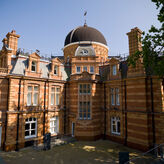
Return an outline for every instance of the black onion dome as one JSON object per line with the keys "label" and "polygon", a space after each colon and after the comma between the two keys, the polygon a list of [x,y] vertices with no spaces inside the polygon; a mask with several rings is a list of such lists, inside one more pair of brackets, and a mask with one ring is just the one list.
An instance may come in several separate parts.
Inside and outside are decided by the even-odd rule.
{"label": "black onion dome", "polygon": [[107,45],[107,43],[104,37],[101,32],[100,32],[94,28],[90,27],[89,27],[87,25],[81,26],[76,28],[69,32],[67,36],[66,37],[64,46],[65,44],[65,46],[71,43],[82,41],[92,41],[101,43],[105,45]]}

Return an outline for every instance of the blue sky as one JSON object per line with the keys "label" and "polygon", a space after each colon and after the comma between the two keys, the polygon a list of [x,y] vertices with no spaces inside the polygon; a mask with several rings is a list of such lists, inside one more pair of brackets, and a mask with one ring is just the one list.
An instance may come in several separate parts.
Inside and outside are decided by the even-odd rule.
{"label": "blue sky", "polygon": [[[21,36],[18,43],[18,48],[23,48],[29,50],[34,50],[39,49],[41,53],[50,55],[52,53],[58,55],[63,55],[62,50],[61,50],[64,46],[64,41],[67,34],[75,27],[80,26],[84,24],[84,11],[87,10],[87,17],[86,17],[88,26],[94,27],[100,31],[105,37],[107,41],[109,49],[109,55],[116,55],[120,53],[122,54],[128,52],[128,39],[126,35],[132,28],[137,27],[144,31],[148,31],[151,25],[159,26],[160,25],[157,20],[157,16],[158,12],[154,3],[151,2],[151,0],[0,0],[0,40],[2,40],[8,32],[10,32],[13,28]],[[2,43],[0,43],[0,47],[2,47]]]}

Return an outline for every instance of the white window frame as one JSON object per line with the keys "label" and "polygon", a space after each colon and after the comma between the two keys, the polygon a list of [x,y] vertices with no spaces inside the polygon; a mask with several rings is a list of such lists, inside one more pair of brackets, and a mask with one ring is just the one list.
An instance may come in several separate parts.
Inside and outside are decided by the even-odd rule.
{"label": "white window frame", "polygon": [[[34,117],[29,117],[31,118],[27,118],[25,121],[25,127],[27,123],[28,125],[29,123],[29,130],[26,130],[25,128],[25,132],[28,131],[29,131],[29,135],[24,137],[26,138],[25,139],[37,137],[37,119]],[[34,130],[35,130],[35,134],[33,135],[31,135],[31,131]],[[32,124],[35,123],[35,129],[32,129]],[[32,119],[31,121],[29,120]],[[26,120],[27,120],[27,121],[26,122]]]}
{"label": "white window frame", "polygon": [[116,65],[113,65],[112,68],[112,72],[114,76],[117,75],[117,69]]}
{"label": "white window frame", "polygon": [[[31,64],[31,72],[36,72],[36,69],[37,65],[36,61],[32,61]],[[32,70],[33,66],[35,70]]]}
{"label": "white window frame", "polygon": [[[81,67],[80,66],[76,66],[76,73],[81,73]],[[78,71],[78,69],[79,69],[79,70]]]}
{"label": "white window frame", "polygon": [[[59,117],[57,116],[50,118],[50,133],[56,135],[59,133]],[[56,127],[57,125],[58,127]],[[51,123],[53,123],[51,124]],[[52,124],[54,124],[52,125]]]}
{"label": "white window frame", "polygon": [[[120,117],[111,117],[111,133],[113,134],[120,135],[121,134],[121,130]],[[114,131],[113,126],[115,126],[115,130]],[[118,128],[118,124],[120,124],[120,125]]]}
{"label": "white window frame", "polygon": [[94,66],[90,66],[90,73],[94,73]]}
{"label": "white window frame", "polygon": [[[61,95],[61,87],[60,86],[53,86],[51,87],[51,106],[57,106],[57,105],[60,105],[60,95]],[[54,97],[54,100],[52,101],[52,97]],[[58,97],[58,100],[57,100],[57,97]],[[59,91],[58,91],[59,88]],[[52,96],[52,95],[54,95]],[[52,90],[53,89],[53,90]],[[53,103],[52,103],[53,102]],[[57,103],[58,102],[58,103]]]}
{"label": "white window frame", "polygon": [[[28,85],[27,87],[27,106],[37,106],[39,104],[39,86],[37,85]],[[31,100],[30,101],[31,103],[30,105],[28,102],[28,95],[31,94],[31,98],[30,96]],[[38,103],[33,103],[35,102],[34,98],[35,100],[35,96],[37,93],[37,98],[36,102]],[[28,88],[31,87],[32,87],[32,89],[30,92]],[[37,87],[38,89],[36,92],[35,87]]]}

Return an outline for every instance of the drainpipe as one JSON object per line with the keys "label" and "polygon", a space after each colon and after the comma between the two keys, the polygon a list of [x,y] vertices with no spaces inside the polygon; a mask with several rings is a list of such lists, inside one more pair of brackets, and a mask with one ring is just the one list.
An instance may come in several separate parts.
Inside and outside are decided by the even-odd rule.
{"label": "drainpipe", "polygon": [[64,135],[66,135],[66,85],[65,83],[64,90]]}
{"label": "drainpipe", "polygon": [[124,98],[125,104],[124,108],[125,118],[125,134],[124,145],[127,145],[127,90],[126,81],[124,81],[124,94],[125,98],[124,96],[125,100]]}
{"label": "drainpipe", "polygon": [[153,89],[153,85],[152,76],[150,79],[151,95],[151,105],[152,119],[152,125],[153,139],[153,147],[155,147],[156,140],[156,136],[155,133],[156,133],[155,129],[155,125],[154,112],[154,100]]}
{"label": "drainpipe", "polygon": [[7,135],[7,127],[8,117],[8,113],[7,113],[9,109],[9,92],[10,84],[10,80],[11,79],[7,78],[8,80],[8,84],[7,97],[7,107],[5,115],[5,132],[3,145],[3,149],[5,152],[5,147]]}
{"label": "drainpipe", "polygon": [[46,82],[45,80],[44,91],[44,111],[43,115],[44,113],[43,120],[43,137],[45,134],[45,117],[46,103]]}
{"label": "drainpipe", "polygon": [[21,90],[21,78],[19,81],[19,87],[18,100],[18,110],[17,123],[17,130],[16,143],[16,149],[14,150],[19,151],[19,142],[18,144],[19,138],[19,118],[20,112],[19,114],[20,110],[20,104]]}
{"label": "drainpipe", "polygon": [[103,138],[105,141],[106,137],[106,87],[104,83],[104,134]]}

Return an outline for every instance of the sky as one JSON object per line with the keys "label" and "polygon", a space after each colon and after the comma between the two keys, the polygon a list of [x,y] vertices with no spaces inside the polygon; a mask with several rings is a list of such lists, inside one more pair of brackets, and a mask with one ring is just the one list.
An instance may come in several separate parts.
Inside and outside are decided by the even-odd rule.
{"label": "sky", "polygon": [[[78,26],[84,25],[84,12],[87,11],[86,19],[88,26],[93,27],[100,31],[104,36],[107,42],[109,49],[109,55],[115,55],[127,53],[129,52],[128,45],[128,38],[126,34],[128,32],[133,28],[137,27],[146,32],[150,29],[151,25],[160,26],[160,24],[157,20],[157,16],[158,12],[154,3],[151,2],[151,0],[0,0],[0,41],[5,37],[7,33],[12,31],[14,29],[20,36],[18,43],[18,48],[23,48],[28,51],[37,49],[40,50],[41,54],[46,54],[47,56],[54,55],[58,56],[63,54],[62,48],[64,47],[64,42],[67,35],[70,31]],[[2,42],[0,42],[0,47],[2,47]]]}

